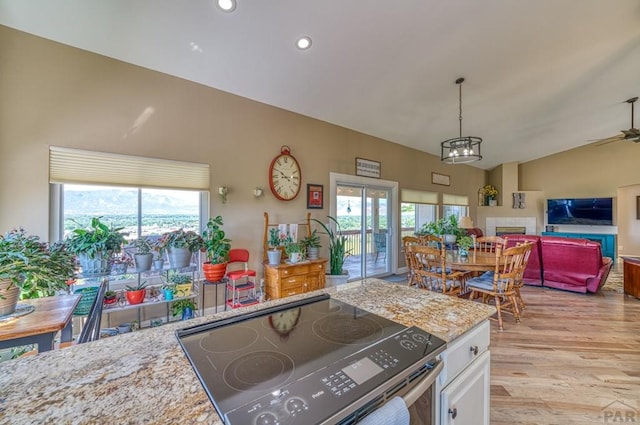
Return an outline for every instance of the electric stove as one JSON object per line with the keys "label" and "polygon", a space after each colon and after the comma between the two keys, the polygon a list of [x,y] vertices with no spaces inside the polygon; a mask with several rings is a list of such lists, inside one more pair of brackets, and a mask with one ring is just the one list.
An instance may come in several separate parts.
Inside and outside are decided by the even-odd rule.
{"label": "electric stove", "polygon": [[179,330],[176,336],[221,419],[228,425],[354,423],[381,401],[429,370],[434,359],[445,347],[444,341],[418,328],[405,326],[338,300],[324,295]]}

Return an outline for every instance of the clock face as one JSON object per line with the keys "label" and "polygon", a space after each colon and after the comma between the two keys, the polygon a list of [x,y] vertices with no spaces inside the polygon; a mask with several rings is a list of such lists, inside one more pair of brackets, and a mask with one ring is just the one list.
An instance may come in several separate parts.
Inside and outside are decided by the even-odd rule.
{"label": "clock face", "polygon": [[287,336],[295,327],[298,321],[301,312],[300,308],[296,308],[298,309],[287,310],[275,313],[269,316],[269,320],[272,327],[276,332],[282,336]]}
{"label": "clock face", "polygon": [[287,201],[292,200],[298,195],[301,187],[301,171],[298,163],[295,158],[291,156],[287,147],[283,147],[281,154],[275,157],[271,164],[269,172],[269,179],[271,191],[278,199]]}

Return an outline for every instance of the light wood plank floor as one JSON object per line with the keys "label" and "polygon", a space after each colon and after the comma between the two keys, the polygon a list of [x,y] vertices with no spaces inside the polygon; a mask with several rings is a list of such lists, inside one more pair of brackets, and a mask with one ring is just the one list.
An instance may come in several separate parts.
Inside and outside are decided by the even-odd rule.
{"label": "light wood plank floor", "polygon": [[510,315],[504,316],[504,331],[499,332],[496,320],[491,322],[491,423],[495,425],[508,424],[581,424],[640,423],[640,300],[609,291],[593,295],[585,295],[536,287],[525,287],[522,294],[527,306],[520,323],[516,324]]}

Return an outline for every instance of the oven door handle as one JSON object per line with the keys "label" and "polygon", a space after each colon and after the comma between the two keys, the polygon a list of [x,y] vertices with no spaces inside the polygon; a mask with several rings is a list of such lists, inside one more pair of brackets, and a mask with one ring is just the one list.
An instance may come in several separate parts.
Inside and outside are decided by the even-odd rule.
{"label": "oven door handle", "polygon": [[434,383],[444,366],[443,360],[438,360],[434,368],[417,384],[408,392],[402,397],[407,407],[412,406]]}

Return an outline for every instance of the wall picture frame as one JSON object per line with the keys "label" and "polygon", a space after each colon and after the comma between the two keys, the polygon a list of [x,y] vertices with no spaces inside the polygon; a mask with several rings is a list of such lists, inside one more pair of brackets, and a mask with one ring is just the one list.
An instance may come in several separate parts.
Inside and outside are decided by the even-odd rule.
{"label": "wall picture frame", "polygon": [[431,176],[432,184],[434,184],[446,186],[450,186],[450,176],[433,172],[432,171]]}
{"label": "wall picture frame", "polygon": [[381,176],[381,162],[355,157],[356,165],[356,175],[365,177],[380,178]]}
{"label": "wall picture frame", "polygon": [[307,184],[307,209],[323,209],[323,185],[315,184]]}

